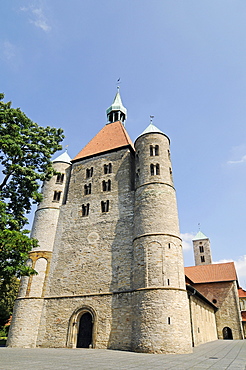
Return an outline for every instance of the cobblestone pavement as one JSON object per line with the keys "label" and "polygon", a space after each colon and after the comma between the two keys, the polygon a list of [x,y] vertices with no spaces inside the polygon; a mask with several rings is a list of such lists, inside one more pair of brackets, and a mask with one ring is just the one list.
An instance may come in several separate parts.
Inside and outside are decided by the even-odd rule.
{"label": "cobblestone pavement", "polygon": [[227,341],[219,340],[198,346],[194,350],[192,354],[182,355],[158,355],[109,350],[91,349],[64,349],[38,348],[34,349],[0,348],[0,370],[42,370],[57,369],[61,370],[86,369],[113,370],[124,369],[178,369],[216,369],[221,370],[225,369],[236,370],[246,370],[246,340],[236,341]]}

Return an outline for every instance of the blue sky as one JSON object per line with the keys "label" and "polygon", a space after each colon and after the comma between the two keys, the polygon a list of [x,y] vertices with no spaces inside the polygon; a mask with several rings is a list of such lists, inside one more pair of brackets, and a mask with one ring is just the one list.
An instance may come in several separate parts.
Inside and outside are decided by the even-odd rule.
{"label": "blue sky", "polygon": [[19,107],[33,120],[43,126],[62,127],[65,131],[64,148],[67,144],[69,153],[73,158],[106,123],[106,110],[111,103],[116,92],[116,80],[121,77],[121,97],[129,112],[126,128],[133,141],[149,125],[149,116],[154,115],[153,123],[170,137],[174,179],[177,193],[181,232],[183,236],[185,265],[194,265],[190,239],[197,233],[200,222],[202,232],[210,238],[214,262],[235,260],[241,285],[246,289],[246,243],[245,239],[246,211],[246,9],[246,1],[228,0],[151,0],[11,0],[2,2],[0,6],[1,21],[0,26],[0,90],[5,93],[5,101],[11,100],[14,107]]}

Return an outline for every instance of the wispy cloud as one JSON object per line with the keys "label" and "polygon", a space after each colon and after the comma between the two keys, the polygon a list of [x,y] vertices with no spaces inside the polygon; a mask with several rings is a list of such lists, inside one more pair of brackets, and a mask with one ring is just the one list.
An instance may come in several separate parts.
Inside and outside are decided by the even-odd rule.
{"label": "wispy cloud", "polygon": [[9,41],[10,40],[6,40],[2,42],[0,42],[0,59],[7,63],[9,67],[10,67],[14,70],[17,70],[20,64],[21,60],[20,55],[20,51],[18,47],[14,44]]}
{"label": "wispy cloud", "polygon": [[27,13],[29,16],[29,22],[39,28],[45,32],[49,32],[51,29],[51,27],[45,14],[44,11],[43,7],[39,4],[39,6],[31,5],[27,7],[21,7],[20,10]]}
{"label": "wispy cloud", "polygon": [[240,160],[233,161],[229,161],[226,163],[230,164],[234,164],[245,163],[246,161],[246,155],[245,155],[243,156],[242,156]]}
{"label": "wispy cloud", "polygon": [[10,61],[14,59],[16,55],[16,49],[15,44],[14,46],[11,42],[7,41],[4,41],[3,44],[3,54],[4,58],[8,61]]}
{"label": "wispy cloud", "polygon": [[194,238],[195,234],[189,233],[184,233],[182,234],[181,232],[182,243],[183,249],[186,250],[191,250],[193,245],[192,240]]}

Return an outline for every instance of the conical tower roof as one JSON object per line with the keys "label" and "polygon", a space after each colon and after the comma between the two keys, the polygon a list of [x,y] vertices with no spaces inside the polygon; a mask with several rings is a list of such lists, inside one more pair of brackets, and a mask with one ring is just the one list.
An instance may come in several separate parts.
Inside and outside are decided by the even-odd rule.
{"label": "conical tower roof", "polygon": [[204,235],[199,229],[199,231],[196,235],[192,240],[195,241],[200,240],[209,239],[206,235],[205,237],[205,233]]}
{"label": "conical tower roof", "polygon": [[163,132],[154,125],[153,125],[152,121],[148,126],[139,136],[149,133],[159,133],[164,134]]}
{"label": "conical tower roof", "polygon": [[134,150],[134,147],[132,142],[122,123],[118,121],[105,125],[91,141],[84,147],[72,161],[78,161],[78,160],[97,155],[117,149],[129,146]]}
{"label": "conical tower roof", "polygon": [[71,159],[67,152],[67,149],[65,152],[60,155],[52,161],[53,163],[58,162],[62,162],[66,163],[71,164]]}

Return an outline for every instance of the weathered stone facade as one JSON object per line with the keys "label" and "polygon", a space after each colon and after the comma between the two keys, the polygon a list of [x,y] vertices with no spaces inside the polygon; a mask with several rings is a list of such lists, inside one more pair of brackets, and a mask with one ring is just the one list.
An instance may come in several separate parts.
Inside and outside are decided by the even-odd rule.
{"label": "weathered stone facade", "polygon": [[175,192],[172,177],[172,170],[168,137],[151,124],[148,128],[137,140],[135,146],[136,152],[121,122],[113,122],[116,116],[124,121],[126,110],[121,107],[120,97],[116,94],[116,98],[108,114],[108,124],[72,162],[59,157],[54,162],[54,166],[60,173],[59,177],[52,179],[43,186],[44,199],[37,210],[33,226],[32,236],[38,238],[39,246],[30,255],[31,264],[40,272],[37,276],[23,279],[21,294],[17,301],[11,331],[8,342],[8,346],[33,347],[37,346],[54,347],[80,347],[107,348],[157,353],[187,353],[191,351],[191,337],[189,307],[185,284],[182,252]]}
{"label": "weathered stone facade", "polygon": [[[28,262],[39,274],[23,278],[15,307],[7,345],[14,347],[79,347],[106,348],[156,353],[190,353],[192,346],[220,338],[225,325],[232,328],[234,339],[242,339],[242,329],[235,281],[223,285],[209,284],[196,284],[202,295],[188,289],[189,300],[186,289],[175,188],[173,183],[169,138],[151,123],[133,145],[123,125],[127,116],[118,92],[114,102],[108,110],[108,123],[71,162],[66,152],[54,160],[54,167],[60,173],[42,186],[44,198],[36,211],[31,236],[38,239],[40,245],[32,251]],[[196,264],[205,265],[212,262],[209,240],[203,237],[194,241]],[[216,307],[211,302],[216,296]],[[201,255],[205,256],[205,264],[201,260]]]}

